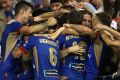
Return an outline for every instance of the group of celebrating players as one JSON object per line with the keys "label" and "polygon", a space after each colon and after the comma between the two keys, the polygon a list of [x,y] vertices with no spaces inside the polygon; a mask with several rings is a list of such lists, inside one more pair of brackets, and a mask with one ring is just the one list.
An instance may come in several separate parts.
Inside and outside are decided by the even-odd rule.
{"label": "group of celebrating players", "polygon": [[32,5],[28,2],[24,1],[21,1],[16,4],[15,9],[15,14],[14,19],[9,22],[5,28],[5,29],[2,34],[1,43],[1,53],[2,59],[0,63],[0,80],[103,80],[98,76],[103,76],[112,75],[111,78],[107,78],[106,80],[112,80],[112,78],[114,78],[113,72],[114,74],[117,70],[118,66],[118,59],[120,43],[119,36],[120,38],[120,33],[111,27],[112,20],[111,16],[104,12],[97,13],[93,14],[88,11],[84,9],[82,9],[78,11],[73,7],[69,5],[66,5],[60,6],[58,10],[50,12],[45,12],[40,14],[40,15],[33,17],[32,14],[32,9],[33,9]]}

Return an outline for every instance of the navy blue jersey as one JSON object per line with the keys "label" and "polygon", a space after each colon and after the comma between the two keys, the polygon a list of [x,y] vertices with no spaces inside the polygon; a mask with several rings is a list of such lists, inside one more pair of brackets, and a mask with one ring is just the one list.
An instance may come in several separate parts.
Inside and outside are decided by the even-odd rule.
{"label": "navy blue jersey", "polygon": [[22,24],[18,22],[14,21],[14,22],[6,26],[5,30],[3,32],[1,40],[1,46],[2,50],[1,48],[1,53],[3,60],[6,60],[8,56],[11,51],[15,46],[16,45],[20,35],[18,35],[18,33],[20,29],[22,26]]}
{"label": "navy blue jersey", "polygon": [[59,45],[60,51],[62,49],[65,42],[65,35],[61,34],[56,38],[56,40]]}
{"label": "navy blue jersey", "polygon": [[11,79],[15,80],[17,76],[17,73],[19,69],[17,68],[21,65],[18,65],[21,63],[21,59],[15,59],[12,55],[12,50],[13,50],[15,46],[17,46],[21,45],[22,41],[22,39],[21,35],[18,34],[19,30],[22,26],[22,24],[16,21],[12,22],[11,24],[7,25],[2,35],[1,44],[1,48],[2,48],[1,52],[2,58],[2,62],[0,66],[0,74],[4,74],[0,76],[3,77],[1,76],[5,76],[3,75],[7,73],[8,74],[8,78]]}
{"label": "navy blue jersey", "polygon": [[88,53],[86,57],[85,67],[86,69],[85,68],[86,72],[85,80],[96,80],[96,77],[98,73],[98,67],[96,61],[95,51],[94,48],[95,50],[94,42],[91,42],[90,46],[89,47]]}
{"label": "navy blue jersey", "polygon": [[60,80],[60,57],[59,50],[59,46],[56,41],[53,40],[42,36],[32,36],[28,39],[28,43],[27,41],[22,48],[19,48],[22,50],[26,52],[31,51],[29,50],[33,49],[33,53],[35,64],[36,71],[36,75],[35,75],[37,80],[39,79],[40,80]]}
{"label": "navy blue jersey", "polygon": [[[32,60],[29,60],[29,62],[28,60],[26,64],[26,62],[24,63],[26,67],[27,64],[27,69],[25,70],[26,69],[22,66],[22,68],[20,74],[18,76],[18,80],[34,80],[35,79],[34,70],[32,62]],[[23,65],[24,64],[20,64],[22,65]]]}
{"label": "navy blue jersey", "polygon": [[63,62],[62,68],[63,72],[63,75],[69,77],[74,78],[72,79],[76,78],[79,79],[77,78],[83,77],[85,69],[85,61],[87,49],[87,39],[85,37],[81,37],[72,35],[66,35],[65,37],[65,41],[64,46],[65,48],[69,48],[69,47],[77,45],[82,46],[83,49],[85,49],[85,53],[81,53],[81,55],[76,55],[78,54],[71,53],[67,56],[65,58]]}
{"label": "navy blue jersey", "polygon": [[[111,54],[112,53],[108,52],[112,50],[110,49],[103,40],[101,36],[101,35],[97,38],[98,39],[91,43],[91,44],[89,48],[89,51],[87,52],[89,52],[87,56],[86,63],[86,80],[96,80],[96,78],[98,75],[103,76],[105,73],[106,75],[106,69],[107,71],[106,66],[110,66],[112,64],[107,63],[109,62],[108,57],[109,59]],[[106,62],[107,60],[108,62]]]}

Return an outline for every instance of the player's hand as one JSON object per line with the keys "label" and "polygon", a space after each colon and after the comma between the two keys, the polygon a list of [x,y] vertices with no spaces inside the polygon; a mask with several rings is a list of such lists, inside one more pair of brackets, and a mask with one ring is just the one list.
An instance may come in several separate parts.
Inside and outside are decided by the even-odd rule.
{"label": "player's hand", "polygon": [[52,17],[48,19],[47,23],[49,26],[53,26],[57,24],[57,20],[54,18]]}
{"label": "player's hand", "polygon": [[82,48],[84,47],[80,47],[80,49],[76,52],[75,53],[75,54],[82,55],[83,55],[84,52],[85,54],[85,49]]}
{"label": "player's hand", "polygon": [[81,8],[85,8],[85,6],[84,2],[80,2],[79,4],[78,2],[76,6],[75,4],[75,9],[78,10],[83,9]]}
{"label": "player's hand", "polygon": [[69,52],[74,53],[74,52],[78,52],[80,50],[80,46],[78,45],[74,45],[76,46],[69,47]]}

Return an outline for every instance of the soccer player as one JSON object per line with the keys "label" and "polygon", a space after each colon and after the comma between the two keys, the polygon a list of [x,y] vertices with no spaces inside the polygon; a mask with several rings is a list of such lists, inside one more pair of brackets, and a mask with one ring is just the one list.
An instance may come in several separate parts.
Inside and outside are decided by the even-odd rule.
{"label": "soccer player", "polygon": [[32,35],[24,45],[18,48],[14,49],[13,54],[12,54],[14,58],[18,58],[22,56],[24,54],[33,49],[33,53],[35,68],[35,80],[60,80],[60,56],[59,45],[56,40],[56,39],[59,35],[61,32],[62,31],[66,28],[64,27],[62,27],[55,32],[56,33],[50,34],[36,34]]}
{"label": "soccer player", "polygon": [[82,14],[82,24],[89,27],[90,28],[92,28],[92,14],[89,12],[85,10],[84,10]]}
{"label": "soccer player", "polygon": [[[85,60],[87,53],[87,38],[82,36],[76,35],[78,36],[69,33],[69,31],[65,36],[64,47],[62,51],[61,52],[63,62],[62,67],[62,71],[61,69],[62,75],[63,80],[67,79],[70,80],[82,80],[84,79],[85,71]],[[82,20],[82,18],[81,18],[82,16],[80,16],[79,12],[74,12],[76,11],[72,12],[71,12],[68,17],[68,23],[77,24],[81,24]]]}
{"label": "soccer player", "polygon": [[[12,64],[13,63],[19,63],[17,62],[13,62],[11,64],[11,60],[9,59],[12,59],[10,52],[11,52],[13,48],[17,45],[20,45],[21,43],[21,34],[32,34],[32,33],[41,31],[45,29],[49,26],[52,26],[56,24],[56,19],[52,18],[48,19],[49,20],[44,23],[39,24],[31,26],[25,26],[26,22],[27,24],[30,16],[31,18],[32,14],[32,8],[31,4],[28,3],[24,1],[19,2],[17,5],[16,3],[15,12],[15,20],[5,28],[5,30],[2,35],[1,44],[1,48],[2,48],[1,52],[2,58],[2,63],[0,67],[0,75],[2,71],[4,74],[4,69],[5,71],[8,70],[9,72],[13,72],[9,74],[15,74],[14,70],[12,70],[16,68],[14,66],[17,64],[12,65]],[[8,67],[7,69],[3,67],[6,67],[4,66]],[[12,69],[8,68],[11,66]]]}
{"label": "soccer player", "polygon": [[[56,24],[56,20],[52,18],[48,20],[48,22],[41,24],[30,26],[24,26],[24,23],[25,25],[28,21],[30,16],[31,18],[32,14],[32,8],[30,4],[26,2],[23,1],[19,3],[16,5],[15,12],[16,10],[15,15],[16,13],[15,21],[12,23],[8,25],[7,26],[4,32],[3,31],[2,41],[1,39],[2,46],[3,50],[2,48],[2,53],[3,57],[5,57],[5,60],[8,55],[6,57],[3,55],[5,55],[6,52],[8,54],[13,47],[14,47],[19,35],[22,34],[30,34],[32,33],[41,31],[43,29],[48,28],[46,27],[51,26],[55,24]],[[16,36],[15,39],[11,36]],[[13,40],[9,39],[12,37]],[[14,44],[12,44],[8,43],[10,42]],[[10,48],[7,48],[8,47]]]}
{"label": "soccer player", "polygon": [[[92,43],[91,44],[89,50],[88,61],[87,59],[86,66],[87,64],[86,69],[87,72],[88,70],[88,74],[91,74],[89,75],[87,75],[86,80],[96,80],[95,76],[98,76],[96,75],[90,75],[93,73],[93,74],[97,74],[97,73],[102,76],[105,75],[110,75],[114,72],[116,68],[111,68],[113,67],[117,67],[117,63],[114,63],[110,62],[113,60],[109,60],[115,57],[115,54],[112,53],[114,53],[113,48],[109,46],[106,43],[108,42],[105,40],[108,40],[108,37],[106,37],[106,32],[100,32],[100,36],[98,38],[96,37],[95,41]],[[95,15],[98,17],[94,17],[92,22],[93,26],[96,26],[98,24],[103,24],[109,26],[110,26],[111,20],[111,19],[107,14],[103,13],[99,13]],[[78,29],[75,25],[71,25],[71,27],[80,32],[83,32],[88,34],[88,33],[95,38],[95,35],[91,33],[95,33],[91,30],[89,30],[86,28],[81,26],[82,30],[81,31],[79,27]],[[108,70],[105,68],[110,68],[110,70],[106,71]],[[113,63],[112,64],[113,64],[113,66],[109,64]],[[117,58],[116,61],[117,62]]]}

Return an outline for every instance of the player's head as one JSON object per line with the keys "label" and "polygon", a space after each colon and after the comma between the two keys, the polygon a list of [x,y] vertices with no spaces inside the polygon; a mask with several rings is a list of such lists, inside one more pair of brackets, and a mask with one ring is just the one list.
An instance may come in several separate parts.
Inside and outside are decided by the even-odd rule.
{"label": "player's head", "polygon": [[83,11],[82,16],[82,24],[89,27],[90,29],[92,25],[92,14],[91,13],[87,11]]}
{"label": "player's head", "polygon": [[73,7],[75,7],[76,3],[77,5],[77,0],[64,0],[66,4],[71,5]]}
{"label": "player's head", "polygon": [[67,22],[71,24],[81,24],[82,22],[82,14],[81,13],[76,11],[73,11],[69,13],[68,16]]}
{"label": "player's head", "polygon": [[20,17],[23,23],[29,22],[28,21],[28,20],[32,15],[32,8],[33,8],[31,4],[27,2],[23,1],[22,1],[18,3],[17,3],[15,7],[15,16]]}
{"label": "player's head", "polygon": [[102,12],[103,13],[98,13],[93,16],[92,20],[92,24],[93,28],[96,24],[101,24],[105,25],[110,26],[112,21],[112,17],[106,13]]}
{"label": "player's head", "polygon": [[69,5],[64,5],[60,7],[61,12],[62,11],[65,11],[70,12],[75,10],[75,8]]}
{"label": "player's head", "polygon": [[51,0],[51,5],[52,11],[58,11],[59,9],[62,5],[59,0]]}
{"label": "player's head", "polygon": [[9,10],[14,7],[13,6],[13,5],[15,1],[16,0],[0,0],[0,2],[1,6],[5,8],[5,10]]}

